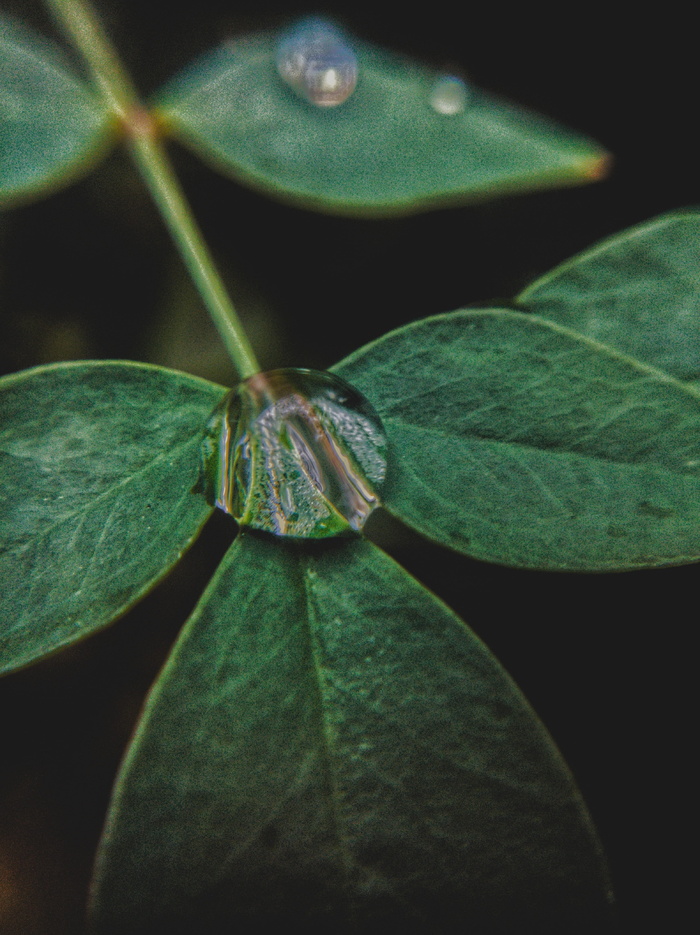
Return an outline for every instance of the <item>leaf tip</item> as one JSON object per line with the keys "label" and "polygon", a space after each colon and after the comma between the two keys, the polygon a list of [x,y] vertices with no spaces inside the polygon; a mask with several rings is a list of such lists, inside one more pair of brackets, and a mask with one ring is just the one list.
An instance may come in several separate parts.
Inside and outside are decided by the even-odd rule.
{"label": "leaf tip", "polygon": [[603,152],[587,158],[581,162],[579,167],[582,178],[587,181],[594,182],[601,181],[608,177],[612,169],[613,161],[613,155],[607,152]]}

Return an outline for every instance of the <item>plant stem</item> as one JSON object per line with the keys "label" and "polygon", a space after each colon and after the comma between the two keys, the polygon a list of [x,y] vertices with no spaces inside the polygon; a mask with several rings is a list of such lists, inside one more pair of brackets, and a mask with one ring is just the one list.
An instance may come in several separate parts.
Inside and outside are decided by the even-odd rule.
{"label": "plant stem", "polygon": [[207,246],[195,221],[165,151],[153,135],[134,135],[131,146],[132,152],[147,185],[166,222],[195,283],[226,346],[240,378],[245,379],[261,371],[260,367],[223,282],[213,262]]}
{"label": "plant stem", "polygon": [[88,0],[46,0],[46,4],[83,57],[92,76],[106,103],[125,131],[132,155],[224,342],[241,379],[245,379],[261,370],[233,305],[187,202],[161,141],[157,122],[139,99],[129,76],[106,36]]}

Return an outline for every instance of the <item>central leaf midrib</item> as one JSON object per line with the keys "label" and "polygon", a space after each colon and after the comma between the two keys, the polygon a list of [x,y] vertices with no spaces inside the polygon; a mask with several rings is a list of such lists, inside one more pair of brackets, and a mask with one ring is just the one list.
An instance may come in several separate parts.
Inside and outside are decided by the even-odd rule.
{"label": "central leaf midrib", "polygon": [[338,770],[335,765],[336,759],[330,725],[326,715],[327,708],[324,687],[325,681],[322,674],[313,628],[313,622],[316,616],[312,591],[313,587],[308,567],[304,567],[304,558],[298,557],[297,568],[302,584],[306,605],[305,623],[310,667],[316,688],[318,708],[320,716],[319,734],[325,753],[324,759],[327,785],[330,795],[334,829],[345,882],[345,892],[348,905],[352,905],[351,890],[351,874],[354,861],[343,829],[344,823],[341,814],[342,806]]}

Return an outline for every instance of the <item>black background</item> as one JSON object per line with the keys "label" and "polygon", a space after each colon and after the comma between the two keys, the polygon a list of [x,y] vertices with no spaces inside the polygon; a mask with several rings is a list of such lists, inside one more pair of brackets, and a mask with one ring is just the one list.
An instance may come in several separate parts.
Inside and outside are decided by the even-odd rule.
{"label": "black background", "polygon": [[[385,221],[342,220],[279,205],[216,175],[181,150],[173,153],[187,192],[265,366],[324,367],[400,323],[467,305],[501,305],[535,277],[594,241],[667,210],[698,204],[697,68],[691,24],[668,3],[650,19],[625,17],[613,4],[562,10],[558,19],[538,8],[493,4],[477,13],[453,4],[353,6],[316,3],[315,11],[334,14],[355,34],[442,67],[459,68],[477,83],[598,138],[616,157],[610,179],[597,184]],[[603,576],[535,573],[501,568],[450,554],[379,518],[371,536],[467,620],[515,678],[555,738],[579,782],[607,850],[618,898],[621,932],[674,930],[690,905],[691,878],[684,851],[692,832],[695,657],[691,651],[697,566]],[[114,627],[1,683],[0,933],[27,935],[78,932],[90,865],[114,773],[142,700],[174,638],[233,533],[229,524],[217,516],[176,574]],[[88,178],[62,192],[0,215],[0,372],[8,372],[52,360],[104,357],[155,361],[229,384],[235,379],[156,214],[123,153],[116,151]],[[197,54],[232,34],[285,21],[313,9],[292,3],[260,4],[199,0],[192,8],[158,0],[121,0],[99,6],[143,93],[151,93]],[[2,2],[2,8],[49,34],[53,27],[37,2]]]}

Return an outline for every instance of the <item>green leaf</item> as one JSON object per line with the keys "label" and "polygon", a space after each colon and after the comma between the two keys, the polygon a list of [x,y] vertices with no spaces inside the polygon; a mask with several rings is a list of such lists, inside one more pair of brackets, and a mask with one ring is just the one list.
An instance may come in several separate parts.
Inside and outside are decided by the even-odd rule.
{"label": "green leaf", "polygon": [[358,351],[332,369],[366,395],[382,419],[395,454],[383,500],[390,512],[432,539],[478,558],[521,567],[602,571],[691,562],[700,557],[700,395],[686,385],[565,328],[532,316],[501,309],[444,314],[403,327]]}
{"label": "green leaf", "polygon": [[118,362],[82,362],[37,368],[0,380],[0,537],[0,672],[19,667],[85,636],[114,619],[148,591],[171,568],[196,535],[211,511],[202,495],[192,489],[198,482],[201,439],[207,417],[223,389],[176,372],[150,366]]}
{"label": "green leaf", "polygon": [[106,108],[88,86],[74,76],[65,63],[59,49],[10,20],[0,16],[0,203],[53,190],[87,173],[115,135],[112,120]]}
{"label": "green leaf", "polygon": [[681,380],[700,381],[700,211],[683,211],[656,218],[604,241],[562,264],[529,286],[516,300],[526,308],[661,369]]}
{"label": "green leaf", "polygon": [[602,176],[607,154],[594,142],[470,87],[464,111],[447,116],[432,108],[430,98],[438,75],[427,68],[359,41],[353,41],[359,64],[359,78],[354,93],[339,107],[317,107],[295,93],[277,74],[275,59],[280,34],[262,33],[232,41],[200,58],[163,90],[156,103],[164,121],[174,135],[222,171],[275,197],[301,203],[306,207],[335,213],[384,215],[424,210],[447,203],[464,202],[500,194],[589,181]]}
{"label": "green leaf", "polygon": [[590,819],[556,749],[514,685],[481,643],[455,615],[374,546],[360,539],[296,546],[253,533],[239,536],[192,616],[151,695],[119,777],[98,858],[92,910],[97,932],[208,932],[251,931],[250,923],[296,923],[320,932],[379,930],[366,925],[400,921],[403,931],[473,931],[603,932],[607,913],[607,879]]}

